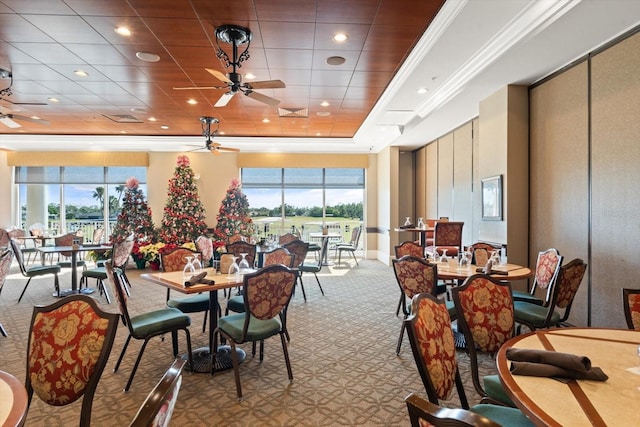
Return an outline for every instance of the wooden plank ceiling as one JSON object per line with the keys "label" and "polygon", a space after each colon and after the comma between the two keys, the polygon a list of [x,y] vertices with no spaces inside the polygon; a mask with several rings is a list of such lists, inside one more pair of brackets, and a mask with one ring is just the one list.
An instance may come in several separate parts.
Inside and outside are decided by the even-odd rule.
{"label": "wooden plank ceiling", "polygon": [[[3,112],[30,117],[35,116],[51,121],[49,126],[16,119],[21,128],[10,128],[0,124],[0,133],[131,135],[201,135],[199,116],[213,116],[220,119],[220,130],[225,136],[314,137],[352,137],[438,11],[445,0],[65,0],[0,0],[0,67],[13,72],[13,94],[0,101]],[[174,91],[175,86],[215,86],[221,84],[205,68],[228,72],[216,55],[215,27],[227,24],[248,27],[254,35],[249,50],[250,57],[238,71],[243,74],[254,73],[256,81],[281,79],[287,88],[255,91],[280,100],[279,107],[289,109],[308,108],[308,118],[280,117],[277,108],[238,94],[225,107],[213,107],[225,89]],[[105,116],[131,115],[141,123],[117,123]],[[159,62],[143,62],[135,56],[140,51],[160,56]],[[328,65],[326,59],[332,56],[345,57],[344,65]],[[348,35],[346,42],[338,43],[331,39],[339,31]],[[132,33],[129,37],[116,34],[115,27],[128,27]],[[45,102],[44,106],[17,105],[9,102]],[[73,73],[78,69],[87,72],[89,76],[79,77]],[[9,86],[9,78],[0,80],[0,89]],[[230,54],[230,44],[219,43]],[[192,98],[197,104],[186,103]]]}

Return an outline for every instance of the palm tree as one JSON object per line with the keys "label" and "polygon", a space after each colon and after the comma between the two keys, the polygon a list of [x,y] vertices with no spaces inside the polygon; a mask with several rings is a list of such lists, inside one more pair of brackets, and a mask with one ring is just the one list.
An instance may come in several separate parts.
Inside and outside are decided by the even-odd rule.
{"label": "palm tree", "polygon": [[96,187],[96,188],[92,195],[93,198],[99,201],[100,205],[100,211],[102,212],[104,209],[104,187],[98,186],[100,187]]}

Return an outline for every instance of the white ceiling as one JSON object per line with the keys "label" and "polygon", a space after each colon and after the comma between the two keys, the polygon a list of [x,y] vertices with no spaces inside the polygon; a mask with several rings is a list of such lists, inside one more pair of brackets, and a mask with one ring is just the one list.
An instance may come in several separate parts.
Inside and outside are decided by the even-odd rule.
{"label": "white ceiling", "polygon": [[[640,24],[640,0],[448,0],[378,102],[353,139],[305,138],[304,144],[294,138],[216,138],[219,142],[237,147],[246,152],[282,151],[291,152],[375,153],[390,145],[416,149],[477,116],[480,101],[506,85],[513,84],[532,84]],[[64,136],[0,135],[0,148],[20,150],[114,150],[181,151],[192,149],[191,144],[202,145],[201,137]],[[418,88],[427,88],[427,93],[417,94]]]}

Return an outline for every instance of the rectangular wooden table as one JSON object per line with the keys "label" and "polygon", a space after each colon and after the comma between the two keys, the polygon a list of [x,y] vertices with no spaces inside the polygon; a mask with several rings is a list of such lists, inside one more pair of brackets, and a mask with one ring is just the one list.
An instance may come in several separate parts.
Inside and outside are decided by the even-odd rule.
{"label": "rectangular wooden table", "polygon": [[[507,393],[518,407],[538,426],[640,426],[640,413],[636,406],[640,400],[640,360],[637,349],[640,342],[640,331],[621,329],[587,328],[561,328],[538,331],[517,336],[506,342],[497,354],[496,361],[500,378]],[[593,367],[599,367],[608,377],[607,381],[570,380],[567,384],[550,378],[516,375],[510,373],[510,362],[506,358],[506,349],[510,347],[554,351],[589,357]]]}
{"label": "rectangular wooden table", "polygon": [[36,248],[38,252],[40,252],[43,259],[42,263],[44,266],[44,256],[47,254],[66,252],[71,252],[71,288],[60,292],[60,295],[55,295],[53,296],[64,297],[75,293],[90,294],[96,290],[90,288],[78,289],[77,267],[78,261],[78,254],[79,252],[112,250],[112,246],[108,245],[81,245],[76,247],[70,246],[41,246]]}
{"label": "rectangular wooden table", "polygon": [[[218,291],[244,285],[242,276],[238,279],[234,276],[229,276],[225,274],[218,274],[214,268],[207,268],[202,270],[208,273],[205,279],[216,281],[214,285],[201,284],[185,287],[184,284],[191,276],[186,277],[182,271],[168,272],[146,273],[139,276],[143,279],[181,293],[189,295],[205,292],[209,292],[209,346],[197,349],[193,351],[194,366],[188,368],[194,372],[208,372],[212,373],[232,368],[231,351],[230,346],[218,346],[216,340],[214,332],[217,327],[217,313]],[[242,349],[236,348],[239,362],[243,361],[246,355]],[[216,348],[216,353],[210,350]]]}

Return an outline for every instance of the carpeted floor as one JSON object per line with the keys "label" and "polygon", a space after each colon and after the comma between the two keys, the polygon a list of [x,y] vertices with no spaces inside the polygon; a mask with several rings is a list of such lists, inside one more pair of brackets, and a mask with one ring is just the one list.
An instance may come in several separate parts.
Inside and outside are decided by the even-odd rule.
{"label": "carpeted floor", "polygon": [[[394,353],[402,318],[394,316],[399,292],[392,268],[371,260],[361,260],[359,266],[343,260],[341,266],[325,267],[319,277],[325,292],[323,297],[312,275],[304,276],[308,302],[304,302],[300,290],[293,297],[289,310],[288,324],[291,337],[289,352],[295,381],[289,384],[279,338],[275,337],[265,342],[265,358],[262,364],[250,357],[250,344],[242,346],[248,353],[247,360],[239,367],[245,401],[237,402],[232,370],[213,375],[185,373],[172,421],[173,426],[350,426],[357,425],[380,426],[407,426],[409,422],[403,399],[413,390],[425,395],[406,337],[399,357]],[[126,394],[122,391],[141,344],[139,340],[131,343],[118,373],[112,371],[128,332],[120,323],[111,356],[98,386],[93,405],[92,424],[98,426],[127,426],[144,399],[173,361],[170,340],[153,339],[148,345],[130,391]],[[25,281],[15,264],[0,296],[0,321],[10,334],[8,338],[0,337],[0,369],[11,373],[23,381],[25,376],[27,334],[33,305],[54,302],[52,278],[35,278],[19,305],[17,300]],[[72,426],[79,422],[80,401],[65,407],[49,407],[34,396],[25,426]],[[129,310],[133,314],[164,307],[165,289],[140,279],[138,270],[129,270],[128,275],[133,284]],[[478,403],[479,397],[471,384],[468,358],[459,350],[460,369],[470,404]],[[194,349],[207,345],[208,334],[201,331],[203,315],[193,314],[191,331]],[[482,362],[485,373],[495,373],[495,363],[488,358]],[[107,311],[117,311],[117,303],[108,304],[95,293],[96,297]],[[62,288],[69,287],[70,273],[68,268],[60,278]],[[443,406],[460,406],[456,395]],[[186,350],[184,336],[180,333],[180,347]]]}

